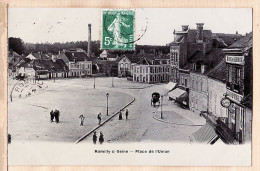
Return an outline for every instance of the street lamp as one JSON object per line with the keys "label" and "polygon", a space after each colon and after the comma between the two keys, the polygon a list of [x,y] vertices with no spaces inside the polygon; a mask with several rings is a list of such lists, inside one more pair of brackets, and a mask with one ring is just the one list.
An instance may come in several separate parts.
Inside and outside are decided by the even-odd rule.
{"label": "street lamp", "polygon": [[112,78],[112,87],[114,87],[113,80],[113,75]]}
{"label": "street lamp", "polygon": [[108,101],[109,93],[106,94],[107,100],[107,116],[108,114]]}
{"label": "street lamp", "polygon": [[161,95],[161,119],[163,119],[162,107],[163,105],[163,95]]}
{"label": "street lamp", "polygon": [[95,76],[94,78],[94,85],[93,86],[95,90]]}

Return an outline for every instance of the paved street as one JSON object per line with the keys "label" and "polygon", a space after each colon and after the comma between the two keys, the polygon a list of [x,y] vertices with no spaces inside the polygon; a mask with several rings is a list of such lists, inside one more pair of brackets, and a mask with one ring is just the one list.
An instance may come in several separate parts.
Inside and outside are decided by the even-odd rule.
{"label": "paved street", "polygon": [[[125,111],[123,111],[123,120],[118,120],[118,114],[104,125],[99,128],[96,132],[103,131],[105,138],[105,143],[129,142],[169,141],[189,141],[189,136],[194,132],[200,128],[200,126],[190,126],[202,124],[206,120],[185,109],[181,108],[172,102],[167,100],[167,96],[164,97],[163,109],[164,113],[164,122],[155,119],[154,117],[160,117],[160,108],[151,106],[151,94],[156,91],[162,94],[167,94],[167,90],[164,88],[165,84],[159,84],[153,85],[130,82],[123,78],[113,78],[113,88],[112,85],[112,78],[95,78],[95,89],[93,88],[94,78],[85,78],[83,79],[61,79],[54,82],[51,80],[43,81],[44,85],[48,85],[46,89],[40,92],[36,93],[29,97],[14,98],[13,102],[9,102],[8,132],[12,135],[12,141],[50,141],[73,142],[97,126],[98,121],[97,116],[98,112],[101,112],[103,121],[107,118],[106,113],[106,93],[109,92],[109,114],[110,116],[121,108],[135,98],[135,101],[128,107],[129,111],[129,119],[125,121]],[[59,124],[54,123],[50,123],[50,118],[49,114],[50,110],[56,108],[61,111],[61,120]],[[84,126],[79,126],[80,122],[78,117],[82,114],[86,117]],[[92,141],[92,134],[85,139],[79,143],[83,143]],[[189,125],[178,125],[170,123],[172,120]],[[16,80],[11,80],[9,83],[9,89],[11,89]]]}
{"label": "paved street", "polygon": [[[127,92],[136,98],[136,100],[133,104],[128,107],[129,111],[129,119],[125,121],[125,115],[123,115],[123,120],[118,120],[118,115],[105,125],[97,130],[97,132],[102,131],[105,137],[105,142],[112,143],[119,142],[138,142],[161,141],[189,141],[189,136],[194,132],[200,128],[200,126],[175,125],[158,121],[153,118],[153,115],[156,113],[158,106],[154,107],[151,106],[151,94],[155,91],[165,95],[168,91],[164,88],[165,84],[159,84],[161,85],[156,85],[143,89],[129,89]],[[172,102],[167,100],[166,95],[164,104],[167,104],[171,106],[171,112],[167,111],[169,115],[179,116],[178,121],[182,123],[196,124],[197,121],[200,124],[205,123],[205,119],[198,116],[188,110],[181,108]],[[84,140],[88,142],[92,141],[92,136],[90,136]],[[165,111],[170,109],[164,108]],[[169,118],[165,118],[166,122]],[[121,89],[120,91],[126,91]],[[125,114],[125,111],[122,112]],[[178,114],[175,112],[179,112]]]}

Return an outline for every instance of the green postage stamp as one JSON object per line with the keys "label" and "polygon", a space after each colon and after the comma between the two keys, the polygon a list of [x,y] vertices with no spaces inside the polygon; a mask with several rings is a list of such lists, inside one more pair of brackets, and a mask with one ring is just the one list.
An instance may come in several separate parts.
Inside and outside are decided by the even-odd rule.
{"label": "green postage stamp", "polygon": [[134,26],[135,12],[132,10],[103,10],[102,13],[102,34],[101,47],[102,49],[123,50],[134,50]]}

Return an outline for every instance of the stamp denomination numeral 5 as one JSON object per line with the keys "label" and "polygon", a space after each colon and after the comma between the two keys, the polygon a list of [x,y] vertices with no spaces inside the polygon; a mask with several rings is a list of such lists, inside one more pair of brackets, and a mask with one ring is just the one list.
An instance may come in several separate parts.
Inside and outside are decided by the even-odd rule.
{"label": "stamp denomination numeral 5", "polygon": [[105,41],[104,44],[106,45],[110,45],[110,43],[112,40],[113,39],[109,37],[105,37]]}

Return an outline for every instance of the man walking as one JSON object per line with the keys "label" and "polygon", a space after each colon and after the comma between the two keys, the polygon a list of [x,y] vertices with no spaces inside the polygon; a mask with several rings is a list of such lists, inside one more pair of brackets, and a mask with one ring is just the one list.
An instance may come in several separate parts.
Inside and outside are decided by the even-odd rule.
{"label": "man walking", "polygon": [[101,112],[100,112],[97,117],[98,119],[98,125],[102,124],[101,123],[101,118],[102,120],[101,116]]}
{"label": "man walking", "polygon": [[82,115],[79,116],[80,120],[80,126],[83,126],[85,117]]}
{"label": "man walking", "polygon": [[101,145],[104,141],[104,136],[102,132],[100,132],[99,141],[99,142]]}
{"label": "man walking", "polygon": [[53,110],[51,110],[50,115],[50,122],[52,123],[54,118],[54,114]]}
{"label": "man walking", "polygon": [[122,113],[120,109],[119,116],[119,120],[122,120]]}
{"label": "man walking", "polygon": [[93,138],[92,137],[93,143],[94,144],[96,144],[97,138],[96,131],[94,131]]}
{"label": "man walking", "polygon": [[128,118],[128,109],[126,109],[125,115],[126,117],[126,121]]}
{"label": "man walking", "polygon": [[54,115],[56,123],[59,123],[60,112],[56,109],[55,110]]}

